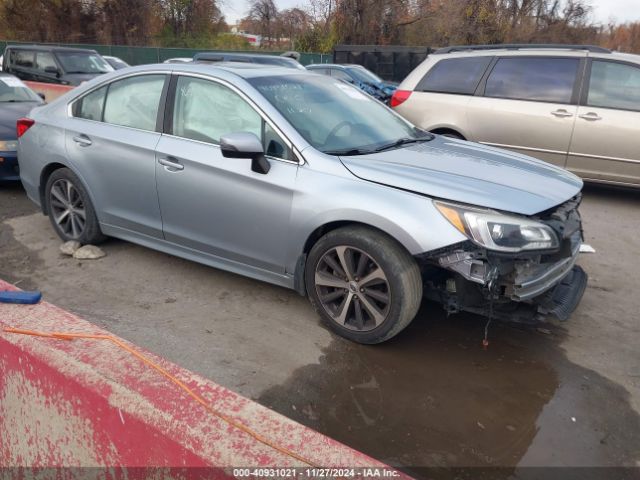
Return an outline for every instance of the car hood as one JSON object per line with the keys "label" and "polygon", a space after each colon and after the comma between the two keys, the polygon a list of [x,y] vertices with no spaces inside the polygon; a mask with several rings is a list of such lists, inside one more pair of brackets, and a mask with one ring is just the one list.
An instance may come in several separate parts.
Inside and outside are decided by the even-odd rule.
{"label": "car hood", "polygon": [[583,183],[579,178],[565,170],[533,158],[478,144],[436,136],[434,140],[374,154],[341,157],[341,161],[349,171],[361,179],[437,198],[526,215],[532,215],[551,208],[573,197],[581,190]]}
{"label": "car hood", "polygon": [[15,102],[17,103],[0,102],[0,140],[8,140],[16,138],[16,123],[18,119],[27,115],[32,109],[40,104],[37,102]]}

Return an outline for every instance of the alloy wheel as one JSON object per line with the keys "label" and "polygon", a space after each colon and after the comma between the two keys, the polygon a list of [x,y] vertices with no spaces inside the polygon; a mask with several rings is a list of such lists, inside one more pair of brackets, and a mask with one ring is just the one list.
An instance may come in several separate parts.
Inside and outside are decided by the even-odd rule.
{"label": "alloy wheel", "polygon": [[85,229],[86,223],[86,213],[84,203],[81,195],[72,182],[66,179],[59,179],[51,185],[50,196],[50,207],[52,217],[55,223],[65,236],[71,239],[77,240],[81,237]]}
{"label": "alloy wheel", "polygon": [[348,246],[337,246],[329,250],[320,258],[315,270],[315,286],[318,297],[323,308],[332,319],[341,326],[351,330],[360,331],[370,331],[382,324],[388,315],[391,304],[391,294],[388,280],[383,270],[370,255],[359,249]]}

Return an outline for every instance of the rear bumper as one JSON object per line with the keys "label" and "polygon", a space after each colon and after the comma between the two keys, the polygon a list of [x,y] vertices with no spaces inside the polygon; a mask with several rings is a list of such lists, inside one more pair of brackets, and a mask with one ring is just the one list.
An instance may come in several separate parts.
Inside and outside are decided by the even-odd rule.
{"label": "rear bumper", "polygon": [[16,181],[20,180],[19,168],[17,158],[16,152],[0,152],[0,181]]}

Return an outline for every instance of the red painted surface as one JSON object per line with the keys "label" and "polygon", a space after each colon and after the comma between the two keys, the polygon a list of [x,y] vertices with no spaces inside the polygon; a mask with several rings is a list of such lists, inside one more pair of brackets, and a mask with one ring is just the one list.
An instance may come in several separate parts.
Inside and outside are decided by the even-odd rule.
{"label": "red painted surface", "polygon": [[70,86],[55,84],[27,81],[23,81],[26,85],[37,93],[41,93],[45,95],[45,101],[51,102],[74,88],[75,87]]}
{"label": "red painted surface", "polygon": [[[106,341],[78,339],[72,341],[21,335],[2,331],[8,327],[49,332],[70,332],[109,335],[104,330],[46,302],[35,305],[16,305],[0,304],[0,467],[120,466],[135,467],[222,467],[227,470],[214,470],[213,476],[225,476],[232,473],[231,467],[267,467],[308,466],[279,451],[214,415],[162,375],[113,343]],[[233,392],[133,345],[128,344],[183,382],[201,397],[217,412],[233,419],[269,441],[301,456],[311,464],[326,467],[384,467],[384,465],[331,439],[288,419]],[[212,470],[189,470],[188,478],[212,477]],[[0,280],[0,290],[12,290],[16,288]]]}

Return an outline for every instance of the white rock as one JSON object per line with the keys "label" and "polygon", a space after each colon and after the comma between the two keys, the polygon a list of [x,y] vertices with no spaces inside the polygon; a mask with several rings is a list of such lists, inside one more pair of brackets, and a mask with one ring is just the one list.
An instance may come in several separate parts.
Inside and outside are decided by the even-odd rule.
{"label": "white rock", "polygon": [[96,246],[92,245],[85,245],[74,252],[73,257],[80,260],[91,259],[98,259],[106,256],[103,250]]}
{"label": "white rock", "polygon": [[81,244],[77,241],[67,241],[60,246],[60,252],[65,255],[72,256],[80,247],[81,249]]}

